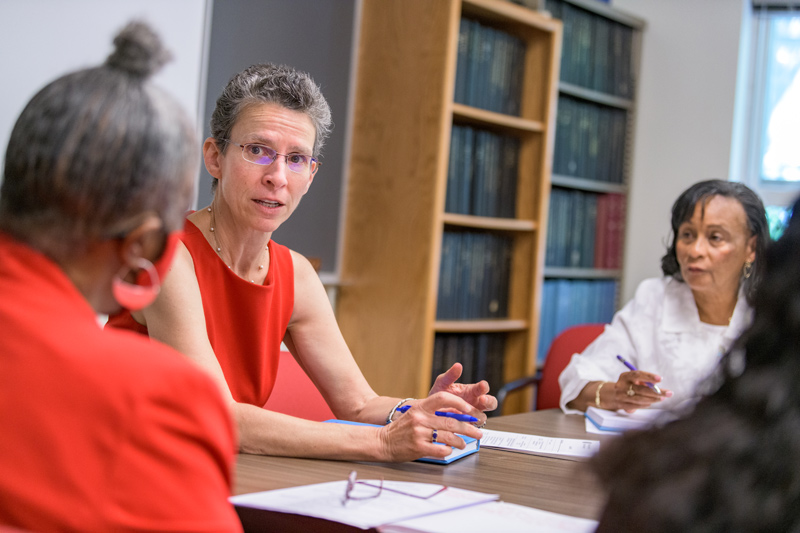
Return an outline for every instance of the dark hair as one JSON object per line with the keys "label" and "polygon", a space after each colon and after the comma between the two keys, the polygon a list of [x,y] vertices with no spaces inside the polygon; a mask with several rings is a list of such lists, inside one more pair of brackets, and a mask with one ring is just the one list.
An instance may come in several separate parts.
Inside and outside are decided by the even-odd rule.
{"label": "dark hair", "polygon": [[[232,77],[217,100],[210,122],[211,134],[224,154],[233,128],[241,113],[249,106],[262,103],[276,103],[288,109],[304,113],[310,118],[315,129],[315,141],[312,155],[318,157],[332,127],[331,111],[319,87],[307,73],[299,71],[289,66],[266,63],[251,66]],[[217,181],[214,177],[212,184],[212,192],[216,187]]]}
{"label": "dark hair", "polygon": [[747,301],[752,304],[754,294],[763,275],[763,263],[760,259],[769,240],[769,227],[764,206],[760,198],[749,188],[741,183],[714,179],[696,183],[683,192],[672,206],[671,227],[671,240],[666,253],[661,260],[661,267],[664,275],[683,281],[677,259],[676,242],[680,226],[691,219],[698,203],[702,203],[714,196],[721,196],[738,200],[744,209],[750,234],[756,237],[756,258],[753,264],[752,274],[747,278],[742,278],[742,283]]}
{"label": "dark hair", "polygon": [[0,229],[57,260],[81,255],[89,243],[113,237],[130,230],[144,212],[153,212],[161,217],[168,231],[180,228],[192,197],[194,176],[199,162],[199,147],[194,126],[178,103],[163,91],[147,83],[147,79],[170,58],[158,36],[143,22],[131,22],[114,39],[115,49],[103,65],[70,73],[48,84],[33,97],[21,113],[12,131],[7,149],[0,200]]}
{"label": "dark hair", "polygon": [[769,245],[761,258],[766,275],[754,299],[754,320],[723,358],[717,374],[710,380],[713,391],[682,418],[658,428],[626,435],[611,443],[592,460],[593,467],[609,490],[609,498],[598,531],[796,531],[800,529],[800,437],[800,269],[800,202],[799,198],[794,207],[794,215],[781,239]]}

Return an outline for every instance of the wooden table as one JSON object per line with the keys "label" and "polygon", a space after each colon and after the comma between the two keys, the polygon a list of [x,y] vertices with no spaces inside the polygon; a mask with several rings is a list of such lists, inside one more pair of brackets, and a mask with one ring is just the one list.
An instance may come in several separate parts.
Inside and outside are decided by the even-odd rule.
{"label": "wooden table", "polygon": [[[479,452],[446,466],[415,462],[394,464],[303,459],[240,454],[237,458],[234,495],[346,479],[351,470],[356,470],[360,479],[379,478],[437,484],[500,495],[500,500],[567,515],[593,519],[598,518],[603,497],[585,462],[553,458],[486,448],[482,448]],[[554,409],[490,418],[487,429],[554,437],[590,439],[603,441],[611,437],[586,434],[583,416],[564,415],[560,410]],[[281,530],[274,521],[274,512],[266,516],[264,511],[238,509],[246,530]],[[313,530],[357,531],[328,523],[330,530],[313,522]],[[312,523],[293,515],[293,520],[302,522],[307,529]]]}

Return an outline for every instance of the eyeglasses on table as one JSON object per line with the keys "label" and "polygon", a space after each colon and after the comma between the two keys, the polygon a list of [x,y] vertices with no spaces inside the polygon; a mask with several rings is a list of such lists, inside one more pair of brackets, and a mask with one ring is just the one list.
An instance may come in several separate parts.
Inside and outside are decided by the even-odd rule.
{"label": "eyeglasses on table", "polygon": [[[442,486],[442,488],[431,494],[423,496],[402,491],[384,486],[384,480],[382,476],[377,485],[369,481],[361,481],[357,480],[357,472],[353,469],[348,477],[342,504],[344,506],[350,501],[358,501],[378,498],[384,490],[395,493],[419,499],[426,500],[431,498],[441,493],[447,489],[447,486]],[[365,493],[358,495],[353,495],[357,484],[372,489]]]}

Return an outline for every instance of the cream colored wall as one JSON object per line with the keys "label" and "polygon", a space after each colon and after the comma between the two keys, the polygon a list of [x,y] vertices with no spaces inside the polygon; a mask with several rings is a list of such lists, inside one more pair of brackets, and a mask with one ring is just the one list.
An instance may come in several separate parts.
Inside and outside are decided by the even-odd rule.
{"label": "cream colored wall", "polygon": [[1,0],[0,5],[0,70],[3,81],[0,85],[0,159],[4,159],[8,139],[16,119],[29,99],[45,84],[68,71],[100,64],[112,50],[112,38],[132,17],[140,18],[151,24],[159,33],[175,58],[154,77],[155,83],[173,94],[193,117],[199,116],[200,101],[204,100],[206,11],[212,0],[54,0]]}
{"label": "cream colored wall", "polygon": [[645,278],[661,275],[660,262],[669,232],[669,214],[672,203],[681,192],[694,182],[710,178],[728,179],[730,173],[731,143],[741,28],[747,0],[612,0],[612,5],[647,20],[643,42],[641,74],[637,101],[638,109],[629,202],[621,302],[625,303],[633,296],[636,286]]}

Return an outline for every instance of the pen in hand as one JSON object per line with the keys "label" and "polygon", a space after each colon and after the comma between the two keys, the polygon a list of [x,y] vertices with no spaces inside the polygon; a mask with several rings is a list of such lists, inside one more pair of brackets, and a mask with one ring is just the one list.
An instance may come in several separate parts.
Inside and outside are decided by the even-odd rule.
{"label": "pen in hand", "polygon": [[[478,419],[470,415],[449,412],[439,411],[434,411],[436,416],[444,417],[453,418],[459,421],[473,423],[478,421]],[[404,405],[396,410],[401,413],[405,413],[412,406],[408,405]]]}
{"label": "pen in hand", "polygon": [[448,412],[438,411],[434,411],[436,416],[452,418],[462,422],[468,422],[473,423],[478,421],[478,419],[470,415]]}
{"label": "pen in hand", "polygon": [[[617,359],[625,365],[629,370],[634,371],[639,370],[620,355],[616,355]],[[646,385],[655,392],[660,395],[661,391],[655,383],[646,382]]]}

